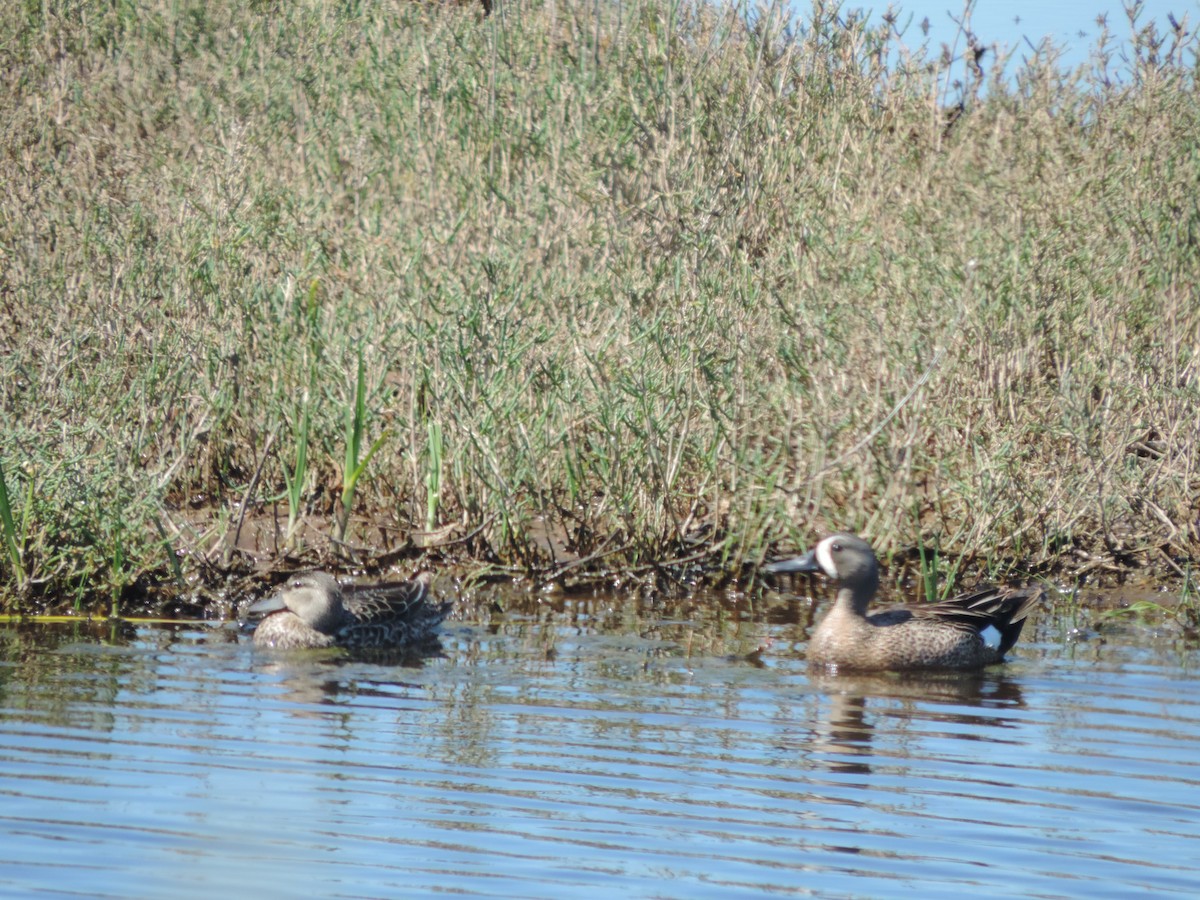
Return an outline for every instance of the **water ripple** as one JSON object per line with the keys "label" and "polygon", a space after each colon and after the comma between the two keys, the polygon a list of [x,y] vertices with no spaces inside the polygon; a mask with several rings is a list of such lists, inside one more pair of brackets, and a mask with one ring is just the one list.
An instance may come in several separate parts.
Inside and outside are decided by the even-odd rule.
{"label": "water ripple", "polygon": [[219,631],[146,632],[116,647],[78,635],[10,633],[0,672],[0,887],[6,895],[177,896],[314,894],[340,896],[453,892],[479,896],[559,897],[567,890],[654,896],[727,897],[766,891],[841,896],[886,895],[919,886],[922,895],[1126,896],[1133,891],[1192,894],[1200,880],[1200,761],[1192,751],[1200,731],[1200,699],[1187,666],[1136,643],[1107,647],[1075,660],[1052,643],[1034,644],[1008,667],[976,676],[943,678],[815,678],[785,639],[756,666],[746,654],[774,637],[759,626],[716,624],[695,654],[685,621],[616,636],[532,618],[491,631],[474,625],[450,628],[442,654],[417,670],[343,661],[265,658]]}

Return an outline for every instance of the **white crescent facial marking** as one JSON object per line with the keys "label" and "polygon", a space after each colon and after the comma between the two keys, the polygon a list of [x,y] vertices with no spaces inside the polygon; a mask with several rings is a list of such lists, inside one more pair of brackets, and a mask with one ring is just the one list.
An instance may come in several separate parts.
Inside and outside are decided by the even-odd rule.
{"label": "white crescent facial marking", "polygon": [[830,547],[836,538],[828,537],[818,543],[816,550],[816,557],[820,566],[827,576],[836,579],[838,576],[837,570],[832,558]]}

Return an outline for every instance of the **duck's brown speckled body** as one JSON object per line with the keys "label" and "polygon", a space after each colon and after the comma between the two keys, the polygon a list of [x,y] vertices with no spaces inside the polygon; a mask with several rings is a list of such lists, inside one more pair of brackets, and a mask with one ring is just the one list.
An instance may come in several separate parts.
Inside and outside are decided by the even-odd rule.
{"label": "duck's brown speckled body", "polygon": [[313,649],[330,647],[361,648],[404,648],[431,640],[452,606],[451,602],[431,603],[429,595],[430,576],[426,574],[402,583],[345,588],[326,572],[313,572],[294,576],[275,594],[252,605],[248,611],[252,614],[265,614],[254,632],[254,644],[279,649]]}

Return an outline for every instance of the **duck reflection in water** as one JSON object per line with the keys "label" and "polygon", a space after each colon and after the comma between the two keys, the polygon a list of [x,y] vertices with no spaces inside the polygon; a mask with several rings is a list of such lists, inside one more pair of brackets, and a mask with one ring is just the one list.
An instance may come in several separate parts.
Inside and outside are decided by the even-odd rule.
{"label": "duck reflection in water", "polygon": [[917,732],[926,735],[944,730],[961,740],[1005,740],[996,731],[1018,727],[1018,722],[1004,712],[1025,707],[1020,682],[993,673],[923,673],[919,675],[869,674],[836,676],[812,673],[809,681],[822,692],[814,726],[807,742],[815,760],[831,772],[867,774],[872,771],[871,760],[878,755],[871,747],[879,722],[887,720],[887,733]]}

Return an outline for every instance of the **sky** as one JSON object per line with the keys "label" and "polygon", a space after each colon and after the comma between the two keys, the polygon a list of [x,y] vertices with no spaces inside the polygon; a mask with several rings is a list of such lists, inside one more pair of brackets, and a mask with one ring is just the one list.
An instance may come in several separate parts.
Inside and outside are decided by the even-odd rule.
{"label": "sky", "polygon": [[[983,44],[1017,49],[1008,70],[1016,68],[1022,58],[1033,54],[1026,37],[1035,45],[1048,36],[1065,51],[1061,61],[1064,67],[1073,68],[1084,62],[1100,33],[1097,17],[1107,12],[1108,30],[1127,47],[1131,31],[1122,0],[976,0],[971,17],[972,29]],[[914,47],[924,40],[918,25],[927,16],[930,23],[929,48],[939,51],[943,42],[953,46],[959,28],[950,17],[962,18],[964,0],[875,0],[846,0],[842,10],[860,8],[880,17],[891,6],[902,13],[899,19],[901,26],[911,14],[912,21],[904,42]],[[1167,14],[1172,12],[1178,22],[1187,17],[1187,30],[1194,33],[1200,25],[1200,0],[1144,0],[1138,20],[1139,28],[1153,20],[1158,24],[1160,34],[1170,30]]]}

